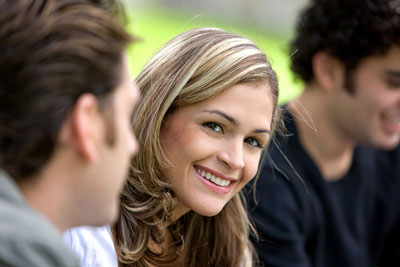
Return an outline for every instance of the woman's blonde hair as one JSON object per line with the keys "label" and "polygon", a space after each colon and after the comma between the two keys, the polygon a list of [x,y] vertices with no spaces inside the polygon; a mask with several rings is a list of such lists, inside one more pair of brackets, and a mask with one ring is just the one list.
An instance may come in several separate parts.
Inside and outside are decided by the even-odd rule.
{"label": "woman's blonde hair", "polygon": [[[133,127],[139,143],[139,152],[133,160],[129,177],[121,197],[121,212],[119,220],[113,230],[120,266],[145,266],[149,263],[158,266],[242,266],[246,259],[251,265],[251,246],[248,240],[249,222],[241,195],[237,195],[230,200],[218,215],[211,217],[205,217],[190,211],[175,222],[170,222],[169,218],[176,203],[176,197],[163,173],[170,165],[163,151],[160,139],[160,133],[164,118],[178,108],[208,100],[219,95],[236,84],[256,81],[267,82],[271,89],[274,110],[272,126],[274,130],[277,121],[278,113],[277,101],[278,97],[278,87],[276,75],[263,52],[251,41],[244,37],[215,28],[199,28],[187,31],[172,39],[161,48],[144,68],[136,80],[140,89],[142,98],[135,115]],[[152,244],[159,246],[162,251],[154,251],[148,247]],[[172,245],[164,246],[167,237],[172,238]]]}

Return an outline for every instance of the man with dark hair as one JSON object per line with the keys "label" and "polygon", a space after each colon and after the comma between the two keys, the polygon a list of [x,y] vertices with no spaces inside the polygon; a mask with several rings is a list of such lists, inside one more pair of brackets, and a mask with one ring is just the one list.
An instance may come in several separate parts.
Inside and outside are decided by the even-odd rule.
{"label": "man with dark hair", "polygon": [[63,244],[61,232],[73,226],[84,225],[100,226],[115,221],[118,215],[119,195],[127,174],[129,161],[137,149],[137,143],[130,126],[132,113],[138,99],[138,91],[129,74],[124,49],[133,39],[113,16],[98,1],[76,0],[0,0],[0,219],[0,266],[77,266],[76,261]]}
{"label": "man with dark hair", "polygon": [[400,0],[312,0],[310,4],[302,13],[297,28],[296,35],[291,45],[292,69],[304,81],[305,87],[300,96],[283,107],[286,136],[277,136],[270,146],[268,158],[263,167],[254,192],[248,188],[249,214],[260,236],[252,238],[262,263],[266,266],[317,266],[322,267],[337,266],[396,266],[400,264],[400,63]]}

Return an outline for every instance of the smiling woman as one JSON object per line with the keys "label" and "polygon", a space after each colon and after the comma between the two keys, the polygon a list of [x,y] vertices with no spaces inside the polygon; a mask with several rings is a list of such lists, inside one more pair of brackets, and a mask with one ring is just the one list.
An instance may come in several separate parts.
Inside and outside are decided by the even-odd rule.
{"label": "smiling woman", "polygon": [[[248,238],[250,225],[242,201],[240,190],[256,175],[262,152],[267,145],[276,127],[278,116],[278,88],[276,76],[263,52],[251,41],[238,35],[214,28],[198,28],[182,33],[167,43],[156,53],[137,78],[142,97],[135,114],[133,126],[139,143],[139,151],[132,163],[130,174],[121,197],[121,214],[119,220],[112,230],[115,247],[108,250],[112,253],[117,252],[119,266],[253,266],[252,250]],[[116,258],[113,266],[118,266]]]}
{"label": "smiling woman", "polygon": [[205,216],[213,216],[218,214],[229,200],[238,193],[241,188],[255,176],[262,149],[268,142],[273,110],[273,102],[271,89],[266,81],[260,81],[235,85],[212,99],[180,108],[166,118],[161,129],[161,140],[166,156],[171,163],[171,167],[164,171],[165,176],[171,183],[172,188],[179,199],[177,205],[184,207],[172,212],[173,219],[179,218],[185,212],[190,210]]}

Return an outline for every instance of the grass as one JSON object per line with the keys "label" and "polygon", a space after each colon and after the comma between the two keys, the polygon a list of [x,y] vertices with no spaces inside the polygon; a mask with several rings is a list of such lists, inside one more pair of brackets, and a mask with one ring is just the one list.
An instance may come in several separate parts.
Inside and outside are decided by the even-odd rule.
{"label": "grass", "polygon": [[178,13],[170,11],[153,8],[154,9],[141,10],[135,13],[130,13],[130,23],[128,27],[129,31],[140,37],[142,41],[131,46],[128,50],[128,55],[132,74],[136,76],[151,57],[163,44],[175,36],[189,29],[200,27],[218,27],[228,31],[237,33],[254,41],[267,55],[273,68],[277,73],[280,89],[279,103],[286,102],[299,94],[301,90],[301,84],[295,82],[289,68],[290,59],[285,50],[288,43],[287,38],[272,37],[259,28],[246,25],[235,25],[235,23],[224,21],[214,18],[210,18],[203,16],[184,13]]}

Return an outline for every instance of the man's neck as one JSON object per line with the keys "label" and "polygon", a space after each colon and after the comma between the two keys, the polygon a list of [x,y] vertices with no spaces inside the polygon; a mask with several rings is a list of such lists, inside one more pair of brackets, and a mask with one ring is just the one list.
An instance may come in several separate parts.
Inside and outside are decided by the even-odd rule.
{"label": "man's neck", "polygon": [[289,103],[289,107],[294,117],[299,136],[300,142],[318,167],[325,180],[331,181],[339,179],[347,172],[351,165],[355,143],[346,136],[335,124],[326,107],[325,98],[324,93],[316,88],[309,88],[304,91],[300,97]]}
{"label": "man's neck", "polygon": [[42,174],[35,177],[32,177],[23,182],[19,182],[18,184],[23,195],[26,201],[30,206],[41,214],[45,217],[61,232],[63,232],[70,227],[68,218],[64,218],[68,212],[66,211],[62,201],[63,197],[64,190],[56,183],[55,184],[55,179],[52,179],[45,174]]}

